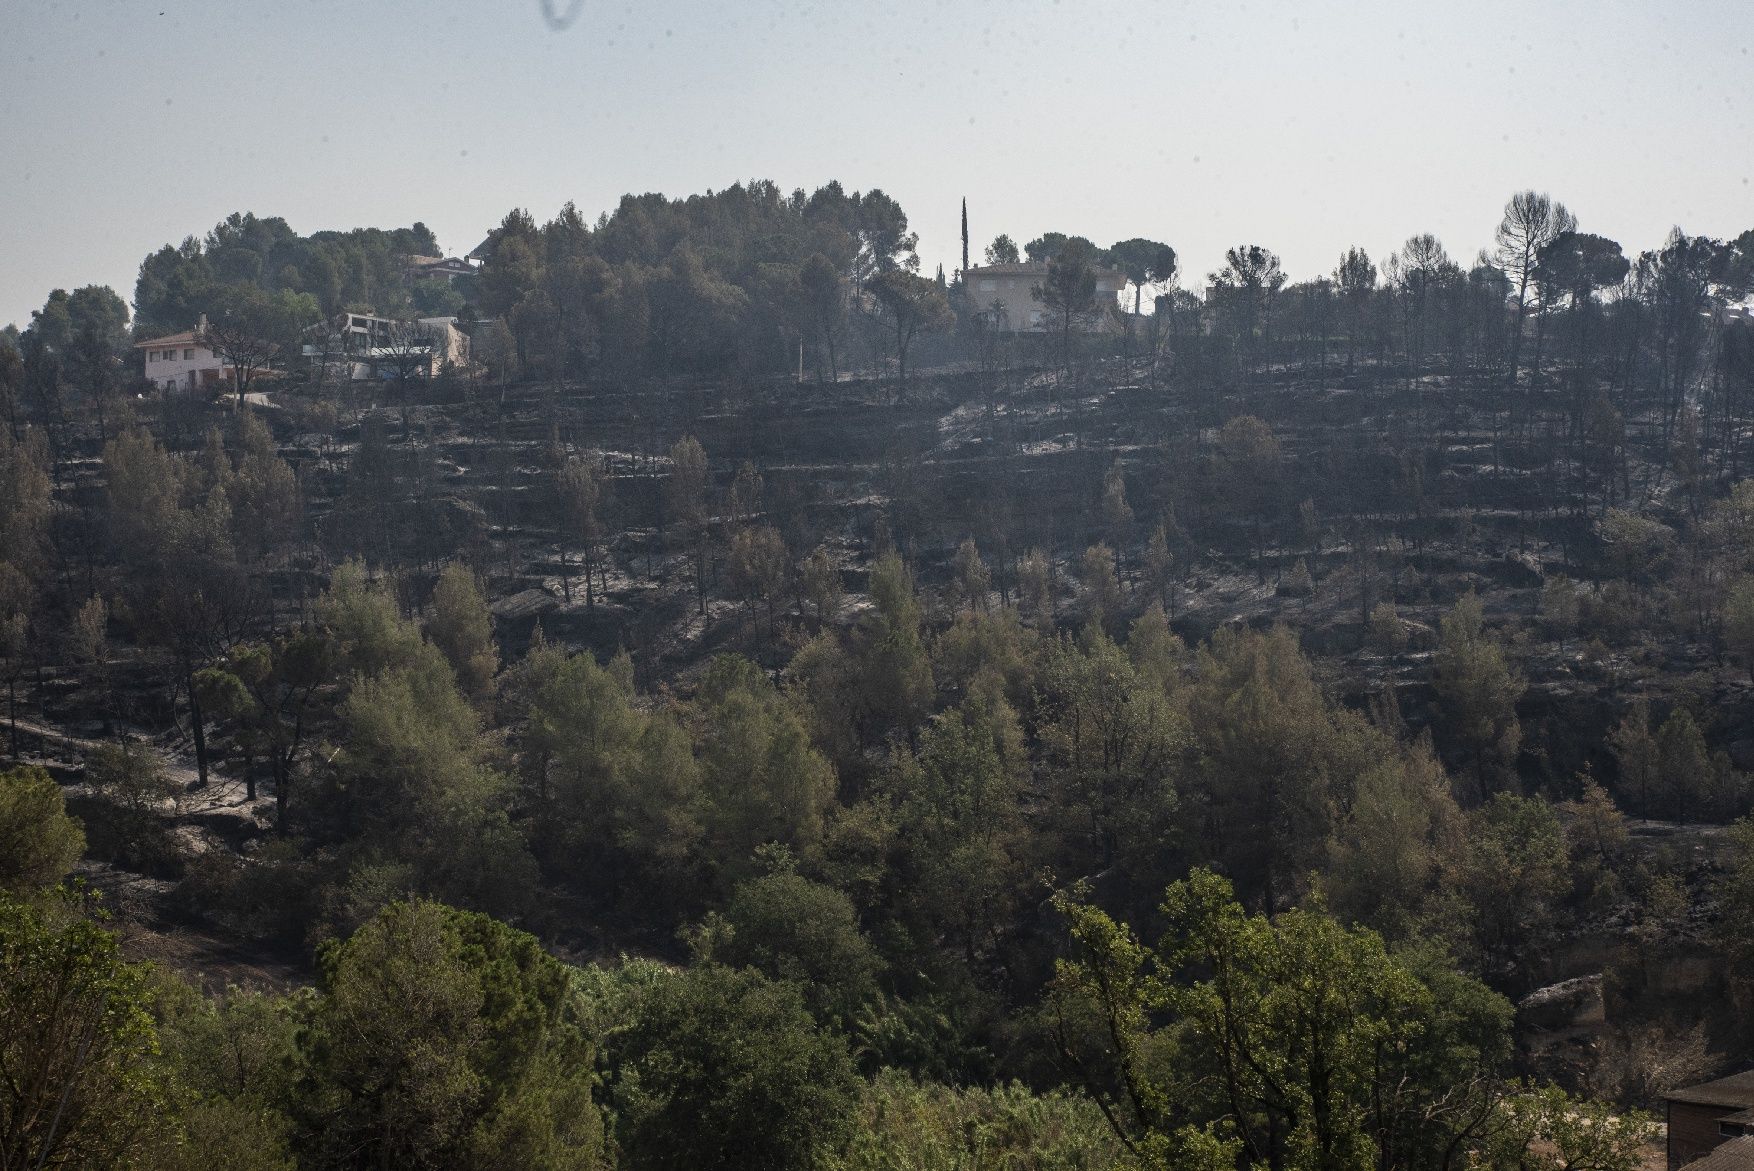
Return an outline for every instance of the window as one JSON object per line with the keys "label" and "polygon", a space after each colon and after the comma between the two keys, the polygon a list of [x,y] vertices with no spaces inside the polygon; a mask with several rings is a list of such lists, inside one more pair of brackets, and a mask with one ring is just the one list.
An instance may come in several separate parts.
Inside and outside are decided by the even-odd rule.
{"label": "window", "polygon": [[185,348],[183,351],[183,358],[185,361],[193,359],[195,355],[193,348]]}
{"label": "window", "polygon": [[998,287],[998,280],[990,278],[983,278],[980,282],[980,290],[984,292],[989,292],[996,291]]}
{"label": "window", "polygon": [[1745,1127],[1738,1123],[1727,1121],[1719,1121],[1719,1128],[1720,1136],[1728,1138],[1741,1137],[1745,1132]]}

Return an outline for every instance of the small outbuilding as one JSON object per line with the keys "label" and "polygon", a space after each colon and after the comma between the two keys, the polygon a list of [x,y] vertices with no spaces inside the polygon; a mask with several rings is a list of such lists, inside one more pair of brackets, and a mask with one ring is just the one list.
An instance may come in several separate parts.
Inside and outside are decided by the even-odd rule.
{"label": "small outbuilding", "polygon": [[[1686,1168],[1702,1171],[1754,1171],[1754,1069],[1702,1084],[1673,1090],[1666,1094],[1667,1136],[1667,1165],[1670,1171]],[[1707,1156],[1716,1157],[1721,1150],[1727,1162],[1707,1162]]]}

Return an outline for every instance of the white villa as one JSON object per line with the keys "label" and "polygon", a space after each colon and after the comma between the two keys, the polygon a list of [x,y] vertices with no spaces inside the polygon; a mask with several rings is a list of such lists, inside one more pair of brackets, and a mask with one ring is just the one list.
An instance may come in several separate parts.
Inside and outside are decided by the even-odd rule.
{"label": "white villa", "polygon": [[453,317],[423,318],[410,322],[358,313],[345,313],[308,331],[309,340],[302,347],[303,356],[310,364],[327,367],[333,376],[349,380],[397,377],[398,371],[416,372],[425,377],[435,376],[446,364],[461,367],[469,365],[469,339]]}
{"label": "white villa", "polygon": [[[1023,262],[970,267],[963,275],[966,294],[974,305],[991,312],[1000,328],[1017,332],[1045,332],[1054,328],[1054,314],[1043,305],[1033,291],[1046,280],[1049,266],[1046,262]],[[1125,274],[1099,267],[1095,270],[1097,312],[1080,322],[1077,328],[1087,331],[1106,332],[1115,327],[1109,310],[1117,301],[1126,284]],[[1002,317],[994,308],[996,302],[1003,306]]]}
{"label": "white villa", "polygon": [[195,329],[139,342],[133,348],[144,352],[144,375],[154,386],[164,390],[194,390],[219,386],[230,381],[230,366],[203,343],[202,336],[207,327],[204,315]]}

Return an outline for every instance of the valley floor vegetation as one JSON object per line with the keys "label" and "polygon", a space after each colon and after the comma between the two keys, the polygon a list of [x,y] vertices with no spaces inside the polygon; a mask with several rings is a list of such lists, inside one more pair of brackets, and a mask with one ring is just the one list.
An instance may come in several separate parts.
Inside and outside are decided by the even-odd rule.
{"label": "valley floor vegetation", "polygon": [[[1680,234],[1633,258],[1536,192],[1514,196],[1488,250],[1465,266],[1421,235],[1379,263],[1354,248],[1329,276],[1290,284],[1269,249],[1239,245],[1199,299],[1179,288],[1173,248],[1150,240],[994,239],[988,262],[1039,261],[1049,329],[1019,333],[959,277],[921,277],[906,214],[882,192],[784,192],[761,182],[680,200],[634,196],[591,225],[570,205],[545,225],[515,211],[491,234],[480,270],[453,283],[406,279],[404,257],[438,252],[425,228],[315,233],[244,214],[145,258],[130,310],[110,289],[57,290],[0,358],[0,1167],[282,1168],[1315,1169],[1631,1171],[1650,1155],[1663,1092],[1750,1063],[1754,1040],[1754,480],[1746,466],[1754,406],[1754,231],[1728,243]],[[303,358],[303,332],[332,313],[455,316],[471,333],[471,363],[353,382]],[[254,344],[262,368],[216,397],[153,389],[130,340],[190,328],[204,315]],[[1132,292],[1110,307],[1093,293],[1097,267],[1125,272]]]}

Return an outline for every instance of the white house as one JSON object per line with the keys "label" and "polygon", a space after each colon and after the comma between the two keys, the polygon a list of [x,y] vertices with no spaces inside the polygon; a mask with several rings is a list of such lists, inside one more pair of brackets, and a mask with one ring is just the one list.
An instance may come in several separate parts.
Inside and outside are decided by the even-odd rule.
{"label": "white house", "polygon": [[201,340],[207,323],[204,316],[196,329],[138,342],[133,348],[144,352],[143,374],[153,385],[163,390],[192,390],[220,386],[230,380],[230,367]]}
{"label": "white house", "polygon": [[[1046,332],[1055,328],[1055,312],[1044,306],[1034,293],[1047,279],[1049,265],[1045,262],[1022,262],[971,267],[963,275],[965,291],[971,302],[983,312],[991,312],[1001,328],[1018,332]],[[1095,295],[1096,311],[1074,326],[1082,330],[1104,332],[1114,328],[1112,314],[1107,311],[1115,305],[1127,282],[1124,273],[1103,268],[1095,268]],[[995,304],[1003,307],[1002,316],[995,308]]]}
{"label": "white house", "polygon": [[403,373],[417,373],[427,378],[436,375],[445,365],[468,366],[470,337],[458,328],[455,317],[436,317],[405,321],[357,313],[344,313],[312,329],[301,351],[308,362],[328,368],[334,376],[352,380],[396,377]]}

